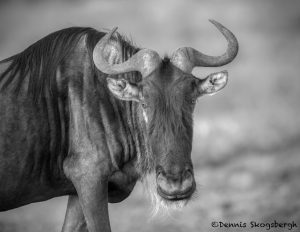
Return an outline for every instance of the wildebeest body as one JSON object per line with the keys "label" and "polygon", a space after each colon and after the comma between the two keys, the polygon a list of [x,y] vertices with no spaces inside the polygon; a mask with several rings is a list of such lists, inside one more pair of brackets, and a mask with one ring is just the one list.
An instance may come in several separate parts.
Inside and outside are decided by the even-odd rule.
{"label": "wildebeest body", "polygon": [[63,227],[63,231],[101,231],[110,232],[108,209],[108,202],[119,202],[126,198],[132,190],[137,180],[153,176],[150,186],[154,195],[154,202],[158,205],[179,207],[185,205],[194,193],[196,187],[191,158],[193,127],[193,113],[197,98],[206,94],[212,94],[224,88],[229,77],[227,71],[213,73],[203,79],[197,78],[191,73],[194,67],[200,66],[213,67],[224,65],[232,61],[238,52],[238,43],[233,33],[215,21],[211,21],[225,37],[228,42],[227,50],[223,55],[215,57],[206,55],[193,48],[185,47],[176,50],[171,58],[161,59],[157,52],[149,49],[138,49],[120,35],[115,33],[116,29],[108,33],[99,32],[89,28],[70,28],[53,33],[31,46],[23,52],[0,62],[0,212],[30,203],[45,200],[57,196],[70,195]]}
{"label": "wildebeest body", "polygon": [[[55,70],[46,70],[54,74],[39,77],[40,73],[23,72],[26,76],[22,82],[18,71],[15,76],[10,76],[18,66],[12,67],[12,71],[2,76],[0,102],[0,180],[0,210],[7,210],[33,202],[46,200],[53,197],[76,193],[71,181],[64,175],[63,164],[65,158],[73,152],[69,144],[73,142],[70,125],[72,114],[69,109],[71,105],[68,96],[77,94],[80,104],[93,109],[91,117],[98,121],[103,133],[97,142],[99,146],[109,148],[117,166],[126,169],[131,158],[135,156],[136,151],[135,134],[131,134],[132,128],[122,122],[133,121],[135,102],[121,102],[111,96],[106,86],[105,79],[101,79],[104,74],[95,70],[91,61],[87,43],[93,44],[92,40],[96,41],[104,34],[89,29],[83,32],[81,28],[73,28],[69,36],[79,37],[72,44],[62,44],[55,49],[65,46],[71,46],[65,57],[61,57],[61,51],[53,51],[54,55],[58,52],[60,63],[55,64],[55,59],[48,67]],[[117,194],[118,186],[113,183],[126,177],[117,172],[112,176],[109,185],[111,202],[119,201],[129,194],[134,185],[136,178],[134,172],[128,181],[119,184],[125,189]],[[37,44],[11,59],[22,59],[24,65],[34,65],[26,60],[29,52],[40,49],[44,54],[33,59],[53,59],[47,52],[46,47],[40,48]],[[45,83],[45,86],[39,86],[39,78],[45,78],[44,82],[54,82],[50,89]],[[0,65],[7,68],[13,61],[7,60]],[[61,34],[69,31],[57,32],[55,36],[59,38]],[[41,62],[39,69],[47,65]],[[87,126],[85,122],[77,122]],[[40,87],[43,91],[38,93]],[[29,89],[35,93],[29,93]],[[87,35],[91,37],[88,41]],[[10,77],[13,79],[8,83]],[[73,94],[67,92],[75,91]],[[17,91],[16,88],[21,85]],[[42,43],[46,41],[38,41]],[[36,68],[32,66],[32,70]]]}
{"label": "wildebeest body", "polygon": [[71,186],[69,181],[64,177],[61,164],[63,157],[58,156],[52,157],[49,148],[51,142],[50,133],[50,126],[47,117],[47,113],[45,108],[35,104],[31,101],[20,97],[16,98],[14,94],[2,94],[0,98],[0,107],[1,105],[0,115],[1,119],[0,124],[0,134],[1,138],[0,145],[0,157],[1,161],[0,166],[0,175],[1,179],[0,186],[0,210],[6,210],[36,201],[44,200],[71,192]]}

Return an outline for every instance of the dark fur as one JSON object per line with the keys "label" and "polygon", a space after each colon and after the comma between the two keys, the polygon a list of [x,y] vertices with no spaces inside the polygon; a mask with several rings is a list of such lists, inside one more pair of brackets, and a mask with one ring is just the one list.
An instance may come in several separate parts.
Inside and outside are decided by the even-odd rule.
{"label": "dark fur", "polygon": [[[35,43],[22,52],[3,61],[0,63],[11,62],[8,68],[1,74],[0,79],[1,93],[7,89],[15,94],[16,98],[19,95],[22,88],[26,89],[25,97],[29,98],[46,112],[53,112],[53,114],[48,116],[48,123],[55,133],[51,135],[50,153],[52,157],[56,156],[60,158],[62,163],[67,154],[68,148],[68,118],[67,93],[64,91],[59,91],[56,74],[58,67],[63,69],[65,60],[76,46],[83,35],[88,35],[88,46],[90,50],[104,33],[100,33],[90,28],[70,28],[55,32],[40,40]],[[27,77],[26,84],[24,82]]]}
{"label": "dark fur", "polygon": [[[32,160],[33,154],[29,154],[27,159],[32,168],[28,169],[23,176],[28,178],[23,183],[30,181],[29,176],[37,175],[41,175],[41,181],[52,187],[60,185],[65,185],[65,190],[63,190],[63,194],[74,192],[74,190],[66,180],[63,169],[63,162],[70,151],[69,138],[69,120],[68,86],[70,81],[74,82],[78,87],[79,92],[85,91],[82,88],[83,81],[82,67],[73,64],[84,65],[80,63],[81,56],[74,59],[74,55],[78,50],[78,43],[84,36],[88,59],[86,62],[90,65],[91,69],[88,75],[92,78],[93,85],[102,97],[109,98],[106,92],[104,96],[102,91],[107,91],[105,83],[105,79],[106,75],[97,70],[93,63],[92,54],[94,46],[105,33],[97,31],[91,28],[84,28],[74,27],[55,32],[40,40],[22,52],[0,62],[0,65],[9,65],[0,75],[0,95],[2,95],[2,101],[7,95],[12,102],[2,102],[3,106],[0,110],[0,117],[2,121],[8,115],[9,109],[16,114],[16,110],[19,111],[23,109],[28,110],[38,118],[45,118],[46,121],[37,121],[42,125],[37,125],[38,128],[44,128],[44,133],[46,137],[44,138],[41,131],[39,144],[34,145],[34,139],[37,135],[33,133],[30,129],[26,131],[28,139],[32,140],[32,147],[41,146],[42,153]],[[124,129],[126,134],[131,135],[130,139],[125,140],[128,148],[124,148],[126,153],[135,153],[134,147],[138,142],[131,142],[134,140],[139,140],[141,136],[139,132],[131,132],[129,128],[137,127],[136,117],[131,113],[136,109],[136,104],[129,102],[120,103],[117,99],[107,99],[107,104],[111,104],[116,111],[115,114],[125,114],[120,112],[121,108],[126,111],[126,115],[132,115],[130,119],[119,118],[123,123],[127,122],[130,125]],[[140,49],[133,46],[125,37],[118,35],[117,38],[122,47],[122,58],[124,62],[127,59]],[[136,71],[118,76],[127,78],[134,82],[139,81],[141,77]],[[19,129],[15,128],[12,133],[8,134],[8,138],[2,137],[4,144],[10,144],[5,140],[13,141],[14,135]],[[0,135],[7,136],[7,128],[0,128]],[[17,119],[21,122],[27,125],[26,118],[29,113],[25,113],[25,117]],[[1,152],[11,153],[17,156],[15,150],[2,150]],[[24,148],[15,146],[14,148],[18,150],[19,156]],[[18,126],[18,120],[12,123]],[[20,117],[18,112],[14,117]],[[5,145],[6,149],[14,149],[9,147]],[[4,172],[5,167],[0,165]],[[12,116],[10,120],[15,120]],[[16,104],[20,104],[19,108]],[[120,106],[124,103],[124,107]],[[110,187],[114,187],[112,183]],[[53,194],[48,194],[53,197]]]}
{"label": "dark fur", "polygon": [[[92,28],[86,28],[74,27],[57,31],[49,35],[38,41],[20,53],[4,60],[0,62],[0,65],[7,62],[11,62],[9,66],[0,76],[0,92],[10,88],[15,95],[18,96],[22,88],[27,89],[26,94],[31,100],[42,107],[51,107],[51,111],[54,112],[53,117],[49,117],[49,124],[55,124],[53,130],[57,132],[53,137],[51,150],[53,155],[60,156],[64,159],[68,149],[68,140],[62,138],[68,138],[68,113],[66,81],[65,76],[60,80],[63,84],[61,92],[58,86],[56,72],[58,68],[64,69],[66,60],[77,46],[82,36],[86,36],[86,43],[91,64],[93,64],[92,55],[94,46],[105,33],[97,31]],[[129,40],[119,34],[117,38],[123,48],[123,62],[139,50],[134,47]],[[135,82],[140,80],[140,75],[135,72],[122,75]],[[95,83],[100,76],[106,77],[106,75],[98,71],[94,65],[92,65],[94,74]],[[26,77],[28,79],[27,83],[23,83]],[[47,101],[50,96],[51,101]],[[62,106],[58,105],[62,102]],[[28,83],[28,86],[23,86]],[[63,114],[63,120],[61,117]]]}

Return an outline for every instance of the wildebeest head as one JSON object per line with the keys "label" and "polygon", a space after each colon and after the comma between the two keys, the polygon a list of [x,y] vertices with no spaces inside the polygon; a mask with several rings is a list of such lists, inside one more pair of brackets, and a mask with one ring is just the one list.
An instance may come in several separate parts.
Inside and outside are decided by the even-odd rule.
{"label": "wildebeest head", "polygon": [[223,55],[215,57],[206,55],[192,48],[187,47],[181,48],[174,52],[171,58],[167,58],[161,59],[159,55],[154,51],[147,49],[142,49],[125,62],[118,64],[110,64],[107,60],[106,51],[108,42],[116,29],[107,34],[99,41],[94,50],[93,57],[96,67],[103,72],[112,75],[133,71],[139,71],[142,75],[142,81],[139,83],[131,83],[125,79],[107,78],[108,87],[114,96],[122,100],[129,100],[139,102],[139,113],[147,128],[145,133],[148,146],[153,160],[151,169],[155,170],[157,191],[162,198],[167,201],[175,201],[186,200],[190,198],[195,189],[195,184],[191,159],[193,124],[192,116],[197,98],[203,95],[212,94],[222,89],[226,85],[228,78],[227,70],[220,72],[211,74],[203,79],[199,79],[192,74],[193,68],[198,66],[215,67],[224,65],[232,61],[236,56],[238,49],[238,43],[234,35],[227,29],[216,21],[211,21],[221,32],[228,41],[228,46],[227,50]]}

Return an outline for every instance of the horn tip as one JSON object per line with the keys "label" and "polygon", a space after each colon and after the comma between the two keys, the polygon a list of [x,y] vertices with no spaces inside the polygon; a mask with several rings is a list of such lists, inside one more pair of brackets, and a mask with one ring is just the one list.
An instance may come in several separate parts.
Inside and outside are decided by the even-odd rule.
{"label": "horn tip", "polygon": [[113,27],[112,31],[111,29],[112,33],[113,33],[117,31],[118,27],[116,26],[114,27]]}
{"label": "horn tip", "polygon": [[118,27],[116,26],[114,27],[113,28],[109,33],[109,37],[110,37],[117,31]]}
{"label": "horn tip", "polygon": [[223,25],[220,24],[220,23],[213,19],[209,19],[209,23],[210,22],[216,26],[218,27]]}

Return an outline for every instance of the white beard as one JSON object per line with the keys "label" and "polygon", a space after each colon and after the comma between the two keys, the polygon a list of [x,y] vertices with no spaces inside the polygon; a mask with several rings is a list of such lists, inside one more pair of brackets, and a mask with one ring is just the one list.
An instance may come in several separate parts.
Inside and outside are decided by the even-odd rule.
{"label": "white beard", "polygon": [[144,178],[143,178],[142,182],[145,188],[145,190],[149,196],[151,201],[152,211],[151,209],[151,214],[152,218],[158,215],[166,216],[170,216],[173,211],[177,211],[182,209],[187,203],[188,199],[181,200],[177,201],[169,201],[165,199],[162,198],[157,192],[157,188],[156,177],[155,172],[149,174]]}

